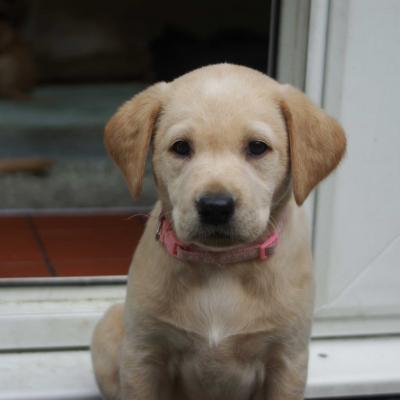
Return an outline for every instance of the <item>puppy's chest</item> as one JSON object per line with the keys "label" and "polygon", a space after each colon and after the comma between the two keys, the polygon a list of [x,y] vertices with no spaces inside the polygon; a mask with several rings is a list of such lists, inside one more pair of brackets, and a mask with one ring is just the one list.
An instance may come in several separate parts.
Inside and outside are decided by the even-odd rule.
{"label": "puppy's chest", "polygon": [[250,296],[244,289],[240,283],[232,279],[225,279],[222,277],[217,277],[206,284],[191,291],[175,309],[175,314],[176,324],[186,331],[195,333],[201,337],[210,346],[218,346],[228,339],[236,336],[257,333],[268,330],[272,327],[268,310],[264,303],[263,299]]}
{"label": "puppy's chest", "polygon": [[[206,285],[192,291],[181,304],[177,306],[174,323],[176,327],[170,338],[172,351],[170,361],[171,373],[181,377],[183,384],[189,391],[186,396],[191,399],[204,398],[209,399],[229,398],[233,400],[249,399],[251,394],[264,378],[264,363],[270,346],[268,330],[271,326],[268,317],[268,312],[259,300],[247,296],[240,285],[233,280],[221,279],[214,279]],[[202,398],[195,395],[201,393]]]}

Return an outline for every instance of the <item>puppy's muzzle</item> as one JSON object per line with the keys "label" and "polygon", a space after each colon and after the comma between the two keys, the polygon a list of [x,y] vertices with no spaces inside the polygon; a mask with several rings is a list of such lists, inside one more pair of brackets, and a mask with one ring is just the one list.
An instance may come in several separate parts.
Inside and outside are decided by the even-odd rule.
{"label": "puppy's muzzle", "polygon": [[199,217],[201,223],[205,225],[214,225],[212,226],[223,225],[229,223],[234,213],[235,207],[234,199],[230,195],[218,193],[208,193],[200,197],[196,203],[196,206]]}

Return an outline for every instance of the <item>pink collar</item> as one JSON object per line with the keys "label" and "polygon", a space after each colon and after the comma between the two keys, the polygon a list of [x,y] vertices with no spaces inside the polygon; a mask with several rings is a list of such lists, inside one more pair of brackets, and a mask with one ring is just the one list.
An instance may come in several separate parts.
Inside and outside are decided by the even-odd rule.
{"label": "pink collar", "polygon": [[195,245],[189,245],[182,242],[177,238],[170,222],[164,216],[160,216],[159,226],[156,235],[156,239],[162,243],[169,254],[183,261],[194,262],[198,262],[210,264],[230,264],[257,259],[263,261],[269,258],[273,253],[276,246],[277,246],[281,229],[281,223],[278,228],[269,235],[265,240],[260,243],[243,246],[239,248],[225,251],[220,251],[214,252],[205,250]]}

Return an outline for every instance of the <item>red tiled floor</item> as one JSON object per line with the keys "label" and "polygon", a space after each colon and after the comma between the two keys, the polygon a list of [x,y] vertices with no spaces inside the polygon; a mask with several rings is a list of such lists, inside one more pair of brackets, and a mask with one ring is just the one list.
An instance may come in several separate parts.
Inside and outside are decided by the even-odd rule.
{"label": "red tiled floor", "polygon": [[54,266],[59,276],[73,276],[114,275],[126,275],[129,269],[131,258],[111,258],[109,259],[92,259],[68,261],[56,261]]}
{"label": "red tiled floor", "polygon": [[10,231],[8,230],[21,229],[30,229],[30,223],[29,218],[25,217],[17,217],[5,216],[0,218],[0,232],[4,233]]}
{"label": "red tiled floor", "polygon": [[0,262],[0,278],[11,278],[34,277],[49,277],[50,275],[46,265],[43,261],[37,262],[28,262]]}
{"label": "red tiled floor", "polygon": [[3,218],[0,218],[0,262],[32,261],[36,262],[40,262],[42,259],[41,253],[39,249],[30,223],[29,218],[17,217],[7,217]]}
{"label": "red tiled floor", "polygon": [[47,267],[41,250],[34,233],[29,217],[2,217],[0,220],[0,277],[49,276],[49,272]]}
{"label": "red tiled floor", "polygon": [[49,257],[52,261],[86,259],[99,258],[130,257],[140,238],[141,232],[135,224],[131,227],[108,226],[100,228],[93,227],[70,229],[44,229],[38,230]]}
{"label": "red tiled floor", "polygon": [[132,218],[129,214],[107,215],[97,215],[46,216],[8,217],[0,217],[0,277],[33,276],[40,276],[53,274],[59,276],[117,275],[126,274],[128,270],[131,258],[145,226],[145,219],[141,216]]}
{"label": "red tiled floor", "polygon": [[32,218],[34,223],[38,230],[47,229],[63,229],[90,228],[98,228],[111,225],[118,226],[129,226],[144,225],[146,220],[145,216],[140,215],[124,214],[108,214],[84,215],[42,216],[33,216]]}
{"label": "red tiled floor", "polygon": [[55,261],[60,260],[118,258],[130,258],[141,236],[144,226],[143,220],[136,218],[128,219],[127,216],[95,216],[65,217],[56,217],[43,219],[39,217],[34,219],[35,225],[46,249],[48,255],[50,259]]}

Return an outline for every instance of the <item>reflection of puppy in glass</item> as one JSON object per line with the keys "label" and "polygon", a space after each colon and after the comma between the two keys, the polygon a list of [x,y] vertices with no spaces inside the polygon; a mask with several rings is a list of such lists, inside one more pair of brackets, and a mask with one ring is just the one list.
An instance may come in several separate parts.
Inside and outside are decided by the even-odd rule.
{"label": "reflection of puppy in glass", "polygon": [[16,99],[25,99],[29,98],[27,94],[33,89],[36,79],[36,71],[31,52],[23,40],[8,22],[0,19],[0,97]]}

